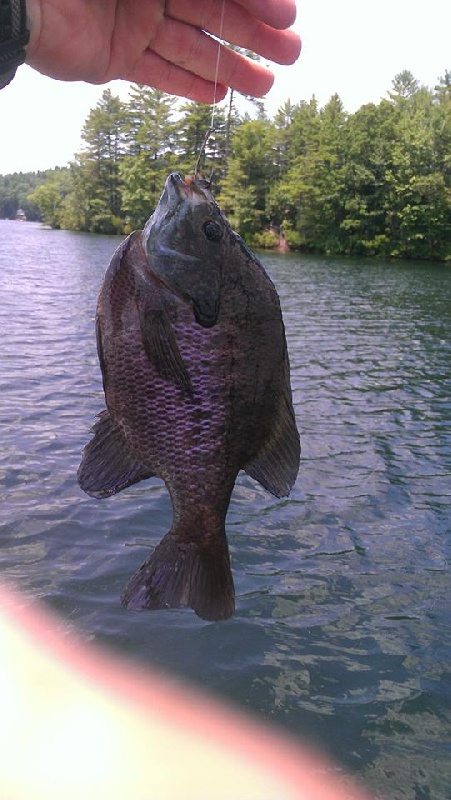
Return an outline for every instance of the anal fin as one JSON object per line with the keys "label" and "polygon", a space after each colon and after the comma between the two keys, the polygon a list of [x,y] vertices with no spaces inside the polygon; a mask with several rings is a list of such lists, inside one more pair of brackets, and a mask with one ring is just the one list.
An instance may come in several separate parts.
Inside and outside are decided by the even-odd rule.
{"label": "anal fin", "polygon": [[152,477],[153,472],[141,464],[130,451],[124,436],[118,424],[113,421],[108,411],[102,411],[93,428],[94,436],[84,449],[81,463],[77,473],[79,485],[86,493],[94,497],[101,498],[110,496],[139,481]]}

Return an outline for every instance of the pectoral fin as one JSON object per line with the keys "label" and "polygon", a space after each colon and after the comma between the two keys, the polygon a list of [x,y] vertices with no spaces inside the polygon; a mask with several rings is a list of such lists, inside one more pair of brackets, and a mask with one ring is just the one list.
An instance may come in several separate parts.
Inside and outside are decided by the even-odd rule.
{"label": "pectoral fin", "polygon": [[89,495],[100,498],[110,496],[139,481],[152,477],[153,472],[141,464],[130,451],[124,436],[118,424],[113,421],[108,412],[104,411],[100,415],[99,419],[93,427],[94,436],[85,448],[77,476],[80,487]]}
{"label": "pectoral fin", "polygon": [[282,394],[280,398],[279,407],[275,417],[271,432],[261,448],[256,458],[249,464],[244,467],[247,474],[256,480],[266,489],[277,497],[288,495],[296,479],[299,467],[300,455],[300,442],[291,401],[286,394]]}
{"label": "pectoral fin", "polygon": [[143,344],[148,357],[162,377],[170,381],[186,392],[192,394],[192,385],[186,368],[179,350],[176,338],[170,322],[164,309],[150,309],[143,307],[140,311],[140,321]]}

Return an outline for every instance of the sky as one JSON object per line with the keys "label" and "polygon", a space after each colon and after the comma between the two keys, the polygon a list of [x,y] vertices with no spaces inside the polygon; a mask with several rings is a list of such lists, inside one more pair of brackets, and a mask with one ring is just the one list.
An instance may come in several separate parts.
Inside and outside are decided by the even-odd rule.
{"label": "sky", "polygon": [[[408,0],[297,0],[298,14],[294,27],[302,36],[303,48],[297,64],[286,67],[274,66],[275,83],[266,99],[266,109],[271,116],[288,99],[295,103],[315,95],[323,106],[333,93],[338,93],[348,111],[352,112],[367,102],[379,102],[387,93],[396,74],[406,69],[411,71],[420,84],[432,87],[451,65],[451,0],[429,0],[426,4]],[[25,65],[20,67],[14,81],[0,92],[0,174],[22,171],[31,171],[66,165],[81,148],[80,133],[87,116],[100,98],[105,86],[95,86],[78,82],[66,83],[46,78]],[[125,81],[115,81],[108,85],[114,93],[126,100],[129,86]]]}

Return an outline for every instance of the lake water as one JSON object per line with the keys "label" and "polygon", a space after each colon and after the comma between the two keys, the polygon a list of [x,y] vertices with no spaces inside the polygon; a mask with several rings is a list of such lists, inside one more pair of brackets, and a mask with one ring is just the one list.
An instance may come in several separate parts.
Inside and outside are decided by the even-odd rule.
{"label": "lake water", "polygon": [[2,574],[64,615],[68,630],[75,625],[87,639],[107,644],[135,659],[177,674],[187,686],[191,681],[319,745],[345,768],[363,779],[376,797],[392,800],[449,800],[451,796],[451,656],[450,561],[451,505],[451,266],[268,255],[261,257],[280,292],[290,353],[295,407],[303,446],[300,474],[290,499],[276,500],[244,474],[238,480],[226,522],[237,594],[237,612],[230,621],[213,624],[200,621],[190,609],[132,614],[121,607],[118,597],[126,581],[171,525],[171,506],[164,486],[150,480],[105,501],[91,500],[78,489],[76,471],[97,412],[104,406],[95,346],[94,321],[96,297],[103,272],[120,239],[49,230],[34,224],[0,220],[0,386],[1,452],[0,561]]}

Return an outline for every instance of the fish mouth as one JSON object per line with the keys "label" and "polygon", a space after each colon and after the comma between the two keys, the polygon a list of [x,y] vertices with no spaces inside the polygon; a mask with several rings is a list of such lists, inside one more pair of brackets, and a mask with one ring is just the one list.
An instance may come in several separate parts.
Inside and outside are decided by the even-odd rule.
{"label": "fish mouth", "polygon": [[200,177],[194,176],[185,182],[178,172],[173,172],[168,176],[160,202],[164,204],[165,198],[169,207],[181,201],[188,201],[194,203],[204,203],[212,199],[210,191],[210,183],[206,180]]}

